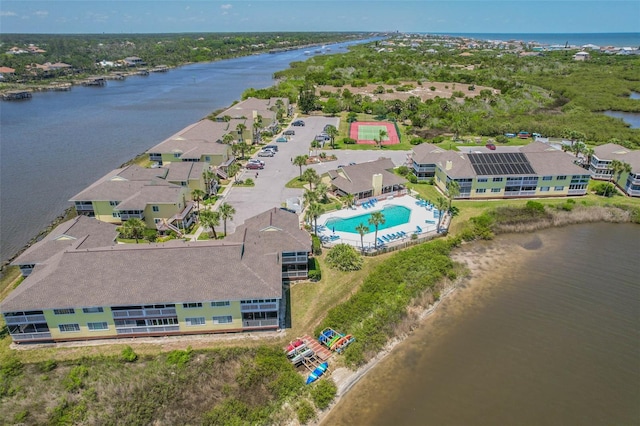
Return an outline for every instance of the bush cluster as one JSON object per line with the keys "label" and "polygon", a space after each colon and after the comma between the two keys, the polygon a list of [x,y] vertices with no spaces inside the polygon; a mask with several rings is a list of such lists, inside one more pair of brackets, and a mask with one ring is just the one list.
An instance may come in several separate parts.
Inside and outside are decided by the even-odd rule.
{"label": "bush cluster", "polygon": [[363,263],[363,259],[354,247],[348,244],[341,243],[334,246],[329,252],[326,258],[326,262],[331,268],[343,271],[352,271],[361,270]]}

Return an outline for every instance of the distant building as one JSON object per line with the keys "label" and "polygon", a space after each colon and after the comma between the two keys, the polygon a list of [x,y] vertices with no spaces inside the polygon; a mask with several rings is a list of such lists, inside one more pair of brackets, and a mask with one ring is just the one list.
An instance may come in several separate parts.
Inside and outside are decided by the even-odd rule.
{"label": "distant building", "polygon": [[[594,179],[603,180],[611,180],[629,196],[640,197],[640,150],[632,150],[617,144],[610,143],[594,147],[594,153],[591,157],[589,169]],[[617,176],[612,176],[613,172],[610,168],[613,160],[617,160],[631,165],[631,173],[624,172]]]}
{"label": "distant building", "polygon": [[590,55],[588,52],[584,51],[579,51],[581,52],[578,52],[573,55],[573,59],[577,61],[585,61],[590,59]]}
{"label": "distant building", "polygon": [[498,147],[497,152],[479,147],[475,152],[467,153],[445,150],[431,144],[421,144],[414,147],[412,155],[414,173],[419,180],[432,180],[444,194],[449,181],[456,181],[461,189],[457,198],[464,199],[538,197],[549,197],[585,195],[590,176],[580,167],[573,163],[573,157],[542,142],[533,142],[528,145],[521,147],[517,152],[503,151]]}

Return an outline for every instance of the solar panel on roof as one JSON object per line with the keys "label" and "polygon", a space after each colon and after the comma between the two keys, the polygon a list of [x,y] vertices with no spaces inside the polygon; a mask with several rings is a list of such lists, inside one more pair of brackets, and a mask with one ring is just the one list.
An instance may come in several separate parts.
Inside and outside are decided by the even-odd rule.
{"label": "solar panel on roof", "polygon": [[468,157],[475,172],[479,175],[513,175],[536,174],[526,157],[523,153],[469,153]]}

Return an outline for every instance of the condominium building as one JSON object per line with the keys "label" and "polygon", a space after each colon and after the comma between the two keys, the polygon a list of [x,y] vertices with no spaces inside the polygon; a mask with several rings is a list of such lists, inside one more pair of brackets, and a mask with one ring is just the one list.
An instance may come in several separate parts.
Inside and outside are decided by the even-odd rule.
{"label": "condominium building", "polygon": [[[594,151],[589,164],[589,171],[591,172],[592,178],[602,180],[609,180],[613,182],[629,196],[640,197],[640,151],[629,149],[617,144],[610,143],[594,147]],[[617,160],[630,166],[631,172],[623,171],[619,174],[615,174],[611,167],[613,160]]]}

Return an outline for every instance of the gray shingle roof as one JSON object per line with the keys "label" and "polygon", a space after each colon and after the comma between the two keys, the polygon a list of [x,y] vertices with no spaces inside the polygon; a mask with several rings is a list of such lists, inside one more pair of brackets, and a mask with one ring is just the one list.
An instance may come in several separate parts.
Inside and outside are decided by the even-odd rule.
{"label": "gray shingle roof", "polygon": [[221,143],[225,134],[232,131],[236,128],[225,122],[216,122],[206,119],[189,126],[162,142],[148,150],[147,153],[182,153],[182,158],[195,158],[199,159],[203,155],[222,155],[230,151],[229,145]]}
{"label": "gray shingle roof", "polygon": [[407,180],[390,172],[394,167],[392,160],[388,158],[380,158],[380,159],[349,166],[345,166],[340,169],[328,171],[331,179],[331,184],[345,192],[353,194],[361,192],[365,192],[373,189],[372,179],[374,174],[382,174],[382,186],[403,185],[407,182]]}
{"label": "gray shingle roof", "polygon": [[413,150],[412,158],[416,163],[421,164],[434,164],[438,154],[445,152],[443,149],[435,145],[427,143],[423,143],[414,147]]}
{"label": "gray shingle roof", "polygon": [[74,245],[48,259],[44,264],[36,266],[31,275],[0,304],[0,312],[72,307],[176,303],[195,301],[282,298],[281,251],[310,251],[311,236],[299,227],[298,215],[278,209],[273,209],[249,219],[224,241],[206,241],[192,242],[172,241],[162,244],[136,244],[87,249]]}
{"label": "gray shingle roof", "polygon": [[162,167],[167,169],[166,181],[171,182],[179,182],[200,179],[207,165],[201,162],[173,162]]}
{"label": "gray shingle roof", "polygon": [[79,216],[62,223],[55,228],[40,241],[36,243],[15,259],[11,265],[30,264],[35,264],[44,262],[52,256],[73,246],[83,249],[109,246],[114,244],[115,239],[117,235],[116,227],[112,224],[99,221],[94,218],[90,218],[86,216]]}
{"label": "gray shingle roof", "polygon": [[612,160],[616,159],[620,161],[623,161],[631,165],[633,172],[637,173],[640,172],[640,150],[632,150],[617,144],[609,143],[607,144],[601,145],[594,148],[594,152],[597,157],[602,160]]}
{"label": "gray shingle roof", "polygon": [[274,112],[277,108],[276,104],[278,99],[282,100],[284,109],[288,108],[289,102],[288,98],[275,98],[265,99],[249,98],[236,104],[216,116],[220,118],[227,116],[234,118],[244,117],[249,119],[253,119],[253,110],[265,118],[275,118]]}

